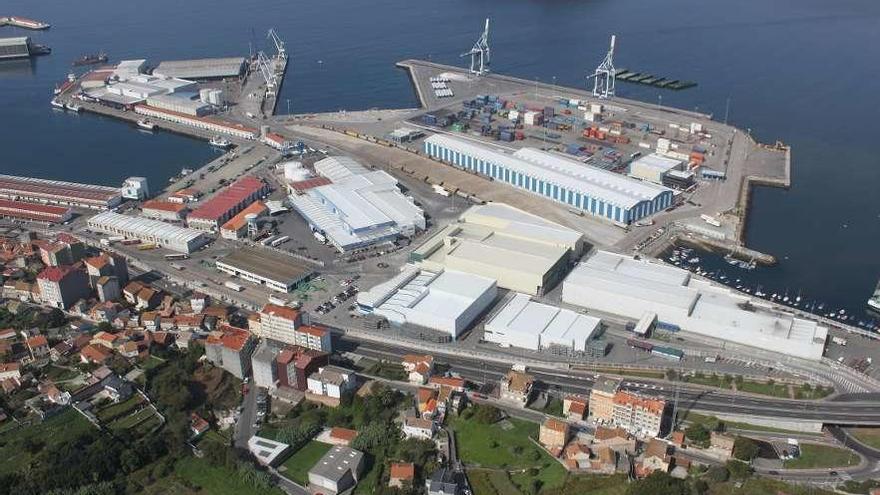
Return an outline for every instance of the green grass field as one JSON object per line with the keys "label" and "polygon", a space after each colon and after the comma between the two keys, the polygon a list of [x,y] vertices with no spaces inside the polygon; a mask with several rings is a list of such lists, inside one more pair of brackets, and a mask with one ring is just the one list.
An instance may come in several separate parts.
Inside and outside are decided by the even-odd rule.
{"label": "green grass field", "polygon": [[283,472],[284,476],[301,485],[308,485],[308,472],[314,465],[332,446],[331,445],[312,440],[286,460],[283,464],[285,471]]}
{"label": "green grass field", "polygon": [[789,469],[832,468],[849,466],[858,464],[860,459],[857,455],[847,450],[830,446],[811,444],[800,444],[801,454],[797,459],[784,461],[784,468]]}
{"label": "green grass field", "polygon": [[71,408],[67,408],[64,412],[41,423],[21,428],[6,431],[0,435],[0,460],[0,473],[9,473],[21,470],[27,465],[31,457],[27,445],[41,444],[46,447],[69,441],[94,428],[84,417]]}
{"label": "green grass field", "polygon": [[213,495],[284,495],[280,489],[273,489],[269,491],[257,489],[242,481],[237,474],[222,467],[212,465],[206,460],[193,457],[186,457],[175,463],[175,474],[193,485],[200,487],[202,493]]}
{"label": "green grass field", "polygon": [[807,485],[803,486],[793,485],[765,478],[754,477],[747,480],[739,486],[733,482],[728,482],[714,485],[710,491],[711,495],[777,495],[781,494],[792,495],[834,495],[835,492],[820,489],[816,487]]}
{"label": "green grass field", "polygon": [[[461,460],[467,464],[487,468],[514,470],[537,468],[539,472],[535,477],[541,481],[544,487],[560,486],[565,478],[566,472],[560,464],[532,442],[529,437],[536,437],[539,425],[516,419],[509,419],[490,425],[481,424],[475,421],[458,417],[451,422],[451,426],[456,433],[457,446]],[[528,483],[532,477],[513,475],[513,483],[523,482]]]}
{"label": "green grass field", "polygon": [[131,415],[120,418],[108,425],[112,430],[133,429],[136,434],[145,434],[160,423],[160,419],[151,408],[145,408]]}
{"label": "green grass field", "polygon": [[143,402],[143,398],[138,394],[136,394],[124,401],[119,403],[110,405],[98,410],[96,413],[97,418],[102,422],[107,422],[127,415],[136,408],[139,404]]}
{"label": "green grass field", "polygon": [[877,449],[880,449],[880,428],[852,428],[850,431],[859,442]]}

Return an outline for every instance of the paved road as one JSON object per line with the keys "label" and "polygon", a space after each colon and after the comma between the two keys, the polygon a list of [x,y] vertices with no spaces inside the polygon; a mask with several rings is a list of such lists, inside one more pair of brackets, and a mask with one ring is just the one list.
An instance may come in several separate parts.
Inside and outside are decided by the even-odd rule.
{"label": "paved road", "polygon": [[[695,410],[724,413],[730,413],[797,420],[818,421],[829,424],[857,425],[862,424],[880,424],[880,404],[875,395],[849,396],[853,400],[846,402],[824,401],[807,401],[745,395],[715,390],[696,389],[685,385],[678,392],[679,410]],[[465,355],[442,354],[438,359],[451,365],[454,371],[473,381],[482,382],[497,380],[509,369],[509,365],[480,359]],[[531,372],[549,389],[557,390],[561,393],[587,393],[592,386],[595,375],[584,372],[580,372],[532,368]],[[399,345],[361,341],[345,336],[339,340],[342,346],[355,348],[358,353],[386,359],[398,358],[411,350],[404,342]],[[652,382],[638,379],[626,379],[624,388],[667,399],[674,399],[675,390],[667,384],[661,389]]]}
{"label": "paved road", "polygon": [[242,410],[234,429],[234,443],[236,447],[242,448],[246,449],[248,440],[257,433],[254,427],[254,422],[256,418],[256,408],[257,388],[249,384],[248,390],[243,399]]}

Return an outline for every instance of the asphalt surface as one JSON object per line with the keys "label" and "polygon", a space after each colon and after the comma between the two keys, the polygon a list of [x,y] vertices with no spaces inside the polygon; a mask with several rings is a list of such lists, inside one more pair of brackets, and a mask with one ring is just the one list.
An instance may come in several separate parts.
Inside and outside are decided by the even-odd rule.
{"label": "asphalt surface", "polygon": [[[849,397],[852,401],[808,401],[738,394],[715,390],[704,390],[681,385],[677,393],[679,411],[693,410],[806,421],[815,421],[835,425],[880,425],[880,405],[875,394],[867,394],[862,397]],[[436,357],[440,361],[448,363],[455,372],[472,381],[483,382],[496,380],[509,370],[509,366],[468,356],[444,354]],[[561,393],[587,393],[592,387],[595,375],[583,372],[565,372],[531,368],[530,372],[549,390]],[[381,358],[398,358],[410,351],[404,343],[397,345],[359,341],[346,336],[340,340],[341,347],[350,347],[360,354]],[[646,395],[673,400],[676,394],[673,385],[667,383],[660,387],[654,382],[632,378],[624,379],[624,388]]]}

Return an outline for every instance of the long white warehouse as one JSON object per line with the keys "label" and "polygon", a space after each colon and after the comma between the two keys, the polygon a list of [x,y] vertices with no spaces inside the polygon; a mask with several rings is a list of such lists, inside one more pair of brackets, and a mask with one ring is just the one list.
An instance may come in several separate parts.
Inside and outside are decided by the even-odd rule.
{"label": "long white warehouse", "polygon": [[401,236],[412,236],[418,231],[424,230],[426,225],[423,211],[398,190],[397,180],[383,171],[370,171],[358,162],[346,157],[328,157],[315,164],[316,171],[333,183],[309,189],[300,194],[295,193],[290,196],[291,205],[308,221],[313,231],[320,233],[342,253],[379,242],[393,240]]}
{"label": "long white warehouse", "polygon": [[481,276],[450,270],[435,272],[424,270],[412,265],[407,265],[400,274],[388,281],[358,294],[357,303],[360,311],[384,316],[390,322],[398,325],[411,324],[447,333],[455,339],[472,324],[475,319],[494,301],[497,291],[495,280]]}
{"label": "long white warehouse", "polygon": [[580,314],[573,311],[533,301],[528,295],[517,293],[485,326],[483,340],[499,344],[504,347],[517,347],[534,350],[559,349],[565,351],[583,352],[591,338],[600,327],[601,319]]}
{"label": "long white warehouse", "polygon": [[435,134],[424,141],[424,150],[429,156],[448,162],[457,167],[471,170],[524,190],[534,193],[621,225],[626,225],[667,208],[673,202],[673,192],[665,187],[640,181],[595,167],[551,153],[525,147],[511,155],[468,140],[439,134]]}
{"label": "long white warehouse", "polygon": [[647,312],[656,313],[658,321],[679,326],[682,330],[743,345],[818,361],[823,353],[829,329],[812,321],[798,318],[789,313],[777,310],[764,302],[739,295],[726,288],[720,287],[703,280],[692,279],[691,274],[685,270],[613,253],[600,251],[577,266],[563,283],[562,300],[567,303],[637,320]]}
{"label": "long white warehouse", "polygon": [[159,221],[138,217],[133,217],[109,211],[94,216],[87,221],[90,229],[116,236],[121,236],[155,244],[160,247],[183,253],[190,253],[208,243],[211,239],[198,231],[173,225]]}

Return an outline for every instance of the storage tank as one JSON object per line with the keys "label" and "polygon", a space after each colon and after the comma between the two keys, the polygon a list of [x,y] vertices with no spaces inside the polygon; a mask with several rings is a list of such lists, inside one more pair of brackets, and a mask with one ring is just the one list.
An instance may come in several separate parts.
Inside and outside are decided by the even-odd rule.
{"label": "storage tank", "polygon": [[298,179],[294,179],[294,177],[299,177],[304,170],[302,162],[296,161],[290,161],[283,164],[284,176],[287,181],[300,180]]}

